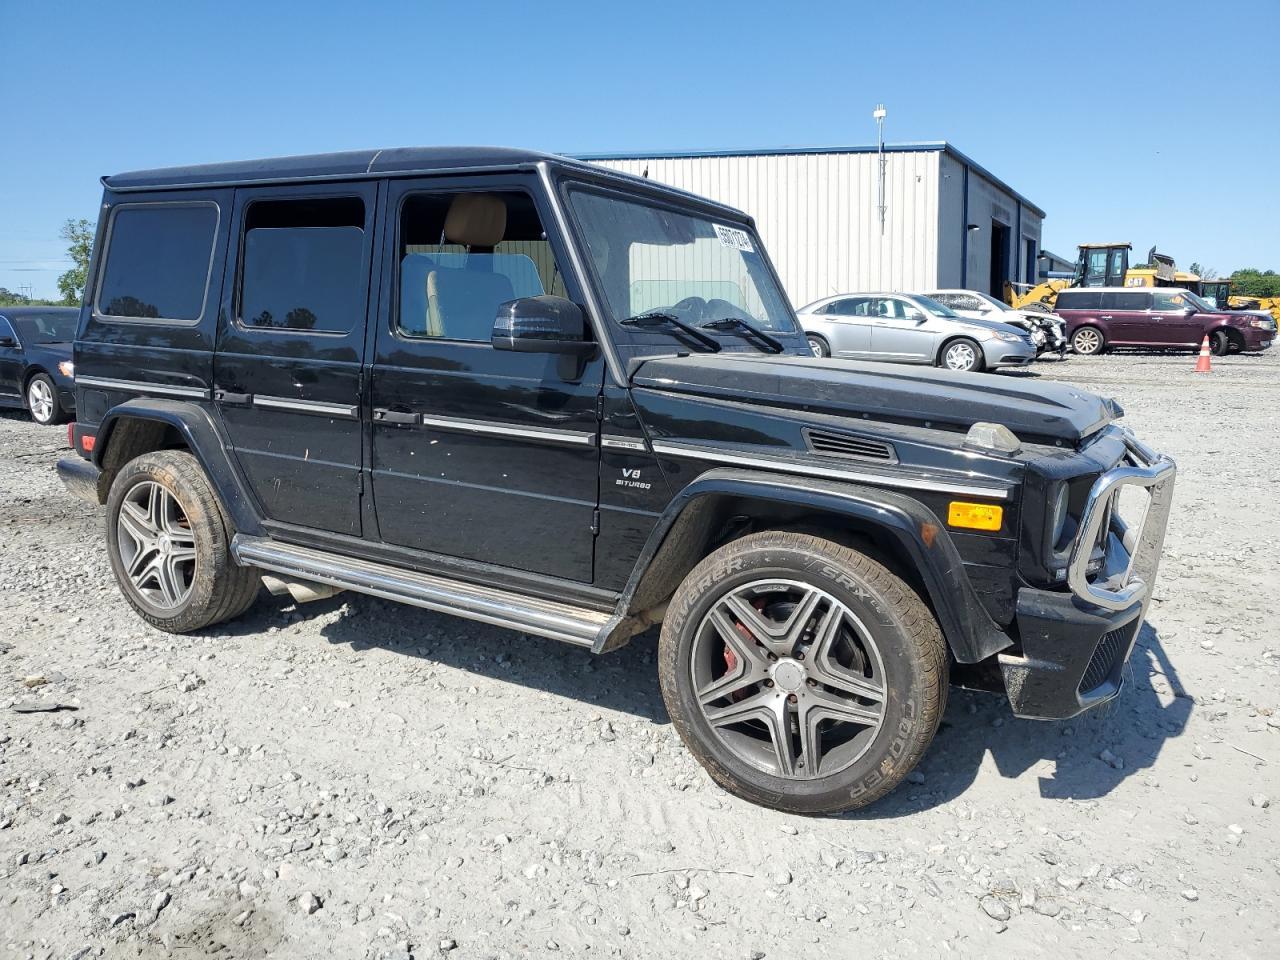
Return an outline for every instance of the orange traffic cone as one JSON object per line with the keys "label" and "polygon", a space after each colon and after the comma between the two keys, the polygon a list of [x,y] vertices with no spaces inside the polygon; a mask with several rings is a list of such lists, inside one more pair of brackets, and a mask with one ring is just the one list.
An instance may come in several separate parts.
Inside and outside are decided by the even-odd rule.
{"label": "orange traffic cone", "polygon": [[1196,373],[1204,373],[1211,372],[1211,367],[1209,339],[1207,334],[1203,339],[1198,359],[1194,371]]}

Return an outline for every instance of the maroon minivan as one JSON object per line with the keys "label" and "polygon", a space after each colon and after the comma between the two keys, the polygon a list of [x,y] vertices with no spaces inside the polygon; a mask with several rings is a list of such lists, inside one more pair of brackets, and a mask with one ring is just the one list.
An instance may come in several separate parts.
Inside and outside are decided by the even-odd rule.
{"label": "maroon minivan", "polygon": [[1057,296],[1055,312],[1066,321],[1068,338],[1074,351],[1084,355],[1097,354],[1113,346],[1195,348],[1208,336],[1214,354],[1261,350],[1270,346],[1276,335],[1276,322],[1268,316],[1258,313],[1222,312],[1186,289],[1168,287],[1152,288],[1096,287],[1062,290]]}

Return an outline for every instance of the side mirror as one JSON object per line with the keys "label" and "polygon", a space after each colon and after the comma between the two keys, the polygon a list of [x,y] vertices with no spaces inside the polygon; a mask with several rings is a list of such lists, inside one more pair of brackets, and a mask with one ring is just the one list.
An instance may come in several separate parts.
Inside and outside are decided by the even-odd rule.
{"label": "side mirror", "polygon": [[925,323],[928,317],[922,312],[918,310],[912,310],[907,317],[917,323]]}
{"label": "side mirror", "polygon": [[495,349],[523,352],[584,356],[593,353],[597,344],[585,339],[586,325],[584,313],[578,305],[564,298],[545,295],[521,298],[503,303],[498,308],[490,340]]}
{"label": "side mirror", "polygon": [[18,346],[17,341],[13,337],[5,335],[7,336],[0,336],[0,347],[10,348],[14,348]]}

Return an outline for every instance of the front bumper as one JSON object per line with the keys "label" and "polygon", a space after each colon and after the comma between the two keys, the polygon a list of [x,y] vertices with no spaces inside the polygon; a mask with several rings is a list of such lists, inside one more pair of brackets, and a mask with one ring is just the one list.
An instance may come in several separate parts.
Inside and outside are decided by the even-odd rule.
{"label": "front bumper", "polygon": [[91,462],[78,457],[64,457],[57,461],[56,470],[67,491],[73,495],[96,505],[101,503],[98,490],[101,471]]}
{"label": "front bumper", "polygon": [[[1068,592],[1022,588],[1017,597],[1016,616],[1021,644],[1018,653],[1000,654],[998,659],[1011,705],[1016,716],[1040,719],[1067,718],[1115,697],[1121,688],[1124,669],[1144,620],[1158,566],[1171,505],[1176,466],[1170,458],[1156,454],[1124,430],[1125,460],[1095,480],[1085,507],[1067,567]],[[1141,524],[1130,529],[1118,515],[1117,501],[1125,486],[1147,490],[1148,501]],[[1100,567],[1090,567],[1100,547],[1104,558]]]}
{"label": "front bumper", "polygon": [[993,339],[982,342],[985,365],[989,368],[1008,366],[1021,366],[1031,364],[1037,357],[1037,347],[1028,341],[1014,342]]}

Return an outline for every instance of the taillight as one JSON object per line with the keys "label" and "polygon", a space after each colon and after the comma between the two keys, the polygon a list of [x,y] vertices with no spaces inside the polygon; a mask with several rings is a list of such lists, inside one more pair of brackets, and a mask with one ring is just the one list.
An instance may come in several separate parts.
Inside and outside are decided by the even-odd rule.
{"label": "taillight", "polygon": [[81,447],[85,453],[89,453],[93,451],[95,446],[96,438],[95,434],[86,434],[81,436]]}

